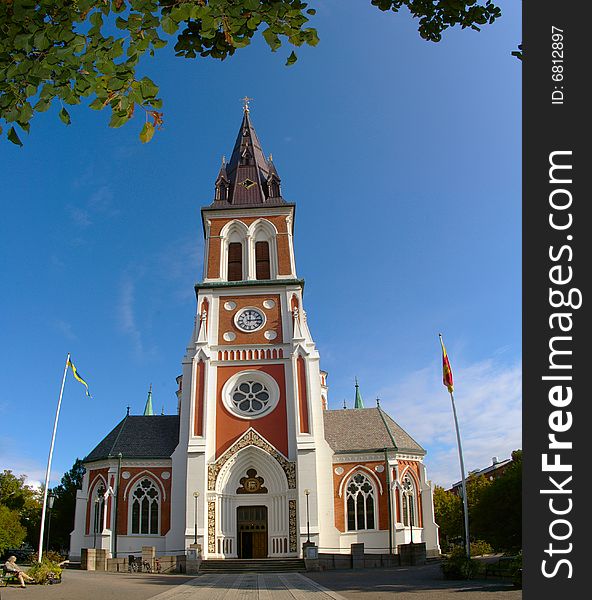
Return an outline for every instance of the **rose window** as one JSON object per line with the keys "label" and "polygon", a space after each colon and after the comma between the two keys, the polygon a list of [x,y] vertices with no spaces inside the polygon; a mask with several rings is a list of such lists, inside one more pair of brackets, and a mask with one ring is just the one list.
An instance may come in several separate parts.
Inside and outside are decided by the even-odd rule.
{"label": "rose window", "polygon": [[256,381],[241,381],[234,389],[231,394],[231,400],[236,410],[244,414],[251,415],[257,414],[265,410],[270,400],[270,395],[269,391],[263,383]]}

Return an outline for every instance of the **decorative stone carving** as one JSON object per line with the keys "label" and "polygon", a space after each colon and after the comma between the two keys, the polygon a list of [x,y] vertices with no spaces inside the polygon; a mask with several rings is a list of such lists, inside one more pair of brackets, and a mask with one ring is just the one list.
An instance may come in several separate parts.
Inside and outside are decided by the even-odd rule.
{"label": "decorative stone carving", "polygon": [[285,474],[289,489],[296,489],[296,466],[295,462],[288,461],[282,454],[257,433],[254,429],[250,428],[229,448],[213,463],[208,465],[208,490],[215,490],[217,478],[223,466],[241,450],[249,446],[254,446],[263,450],[278,462]]}
{"label": "decorative stone carving", "polygon": [[290,552],[297,552],[297,537],[296,514],[296,500],[290,498],[289,503],[289,540]]}
{"label": "decorative stone carving", "polygon": [[215,553],[216,549],[216,545],[215,543],[216,539],[215,530],[216,532],[215,523],[215,502],[209,500],[208,505],[208,553]]}
{"label": "decorative stone carving", "polygon": [[247,476],[240,479],[241,486],[236,490],[236,494],[244,494],[267,493],[268,491],[264,485],[264,479],[260,476],[257,475],[257,471],[252,468],[247,470],[246,474]]}

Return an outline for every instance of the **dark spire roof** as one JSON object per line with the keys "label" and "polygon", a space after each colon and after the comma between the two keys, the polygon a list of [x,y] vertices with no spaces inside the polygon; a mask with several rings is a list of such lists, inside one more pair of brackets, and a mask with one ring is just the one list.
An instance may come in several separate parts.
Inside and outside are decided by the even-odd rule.
{"label": "dark spire roof", "polygon": [[[223,164],[216,181],[216,188],[228,184],[228,193],[222,193],[219,189],[210,208],[230,208],[238,206],[249,206],[253,207],[281,205],[285,203],[279,192],[279,185],[280,179],[272,162],[266,159],[251,120],[248,106],[245,106],[243,118],[229,163]],[[270,186],[270,177],[275,185]]]}
{"label": "dark spire roof", "polygon": [[120,452],[124,458],[170,458],[178,443],[179,435],[179,419],[178,415],[131,416],[127,415],[90,453],[83,461],[87,462],[116,457]]}

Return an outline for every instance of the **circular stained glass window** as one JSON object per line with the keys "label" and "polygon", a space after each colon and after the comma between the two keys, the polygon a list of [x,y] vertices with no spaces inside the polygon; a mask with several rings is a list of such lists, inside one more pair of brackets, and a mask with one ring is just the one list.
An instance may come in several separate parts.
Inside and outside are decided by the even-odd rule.
{"label": "circular stained glass window", "polygon": [[262,371],[244,371],[232,377],[225,385],[223,389],[223,396],[225,404],[230,411],[243,418],[257,418],[271,412],[275,407],[279,399],[279,389],[274,379]]}
{"label": "circular stained glass window", "polygon": [[270,399],[270,394],[267,388],[262,383],[255,381],[243,381],[236,386],[232,393],[232,401],[234,405],[239,412],[251,415],[261,413],[267,406]]}

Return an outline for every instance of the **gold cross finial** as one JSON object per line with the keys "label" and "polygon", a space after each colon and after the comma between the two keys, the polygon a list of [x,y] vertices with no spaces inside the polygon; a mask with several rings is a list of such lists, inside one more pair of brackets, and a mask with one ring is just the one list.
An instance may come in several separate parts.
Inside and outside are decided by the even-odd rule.
{"label": "gold cross finial", "polygon": [[244,112],[249,112],[250,110],[249,106],[249,102],[253,100],[254,99],[247,96],[246,96],[240,100],[243,102],[243,108]]}

